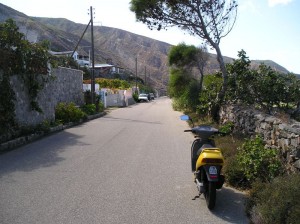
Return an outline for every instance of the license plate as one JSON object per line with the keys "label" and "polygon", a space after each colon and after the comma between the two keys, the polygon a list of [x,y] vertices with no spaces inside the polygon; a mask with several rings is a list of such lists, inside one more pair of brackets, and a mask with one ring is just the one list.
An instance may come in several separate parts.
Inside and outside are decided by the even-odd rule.
{"label": "license plate", "polygon": [[209,169],[209,174],[212,175],[216,175],[218,172],[216,167],[214,166],[210,166]]}

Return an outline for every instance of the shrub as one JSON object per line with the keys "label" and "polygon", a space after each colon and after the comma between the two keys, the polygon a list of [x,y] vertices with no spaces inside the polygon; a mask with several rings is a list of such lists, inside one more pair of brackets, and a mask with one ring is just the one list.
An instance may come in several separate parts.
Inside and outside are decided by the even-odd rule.
{"label": "shrub", "polygon": [[224,173],[226,178],[226,182],[230,185],[234,187],[245,189],[249,188],[249,182],[246,177],[243,171],[240,166],[236,156],[231,156],[233,157],[230,157],[225,160],[224,168]]}
{"label": "shrub", "polygon": [[185,110],[186,106],[185,106],[186,104],[184,98],[185,97],[180,97],[176,98],[173,98],[172,101],[172,106],[175,111],[180,111]]}
{"label": "shrub", "polygon": [[104,109],[104,105],[102,101],[101,100],[98,104],[98,112],[103,112],[105,108]]}
{"label": "shrub", "polygon": [[300,200],[299,202],[300,194],[300,174],[293,174],[293,175],[277,177],[272,182],[268,183],[256,182],[250,192],[250,196],[246,206],[247,212],[251,219],[252,223],[273,223],[277,224],[285,223],[294,224],[299,223],[300,211]]}
{"label": "shrub", "polygon": [[92,104],[86,104],[85,106],[84,104],[81,108],[81,110],[87,114],[88,115],[92,115],[96,113],[96,105]]}
{"label": "shrub", "polygon": [[230,121],[227,122],[221,126],[219,128],[219,132],[220,132],[225,135],[232,133],[232,131],[234,127],[234,123]]}
{"label": "shrub", "polygon": [[60,103],[56,106],[55,113],[56,120],[60,120],[64,123],[75,122],[81,121],[79,120],[84,119],[86,118],[86,114],[81,110],[73,103],[68,103],[70,104],[64,103]]}
{"label": "shrub", "polygon": [[138,93],[133,93],[133,99],[136,101],[134,102],[138,102]]}
{"label": "shrub", "polygon": [[281,163],[279,159],[277,150],[272,148],[265,148],[263,142],[262,137],[257,136],[253,139],[247,140],[239,149],[238,153],[237,158],[239,162],[239,165],[244,173],[248,181],[253,182],[257,178],[263,181],[269,181],[278,175],[279,175],[281,167]]}
{"label": "shrub", "polygon": [[[225,159],[224,164],[223,171],[225,175],[226,179],[226,183],[234,187],[240,188],[244,189],[249,188],[249,183],[242,169],[236,156],[238,151],[238,149],[245,141],[245,139],[243,135],[237,134],[234,135],[233,134],[227,135],[216,136],[215,139],[216,146],[222,149],[222,153]],[[224,129],[229,130],[233,123],[229,122],[227,124],[226,122]],[[222,130],[222,127],[219,127],[219,130]]]}

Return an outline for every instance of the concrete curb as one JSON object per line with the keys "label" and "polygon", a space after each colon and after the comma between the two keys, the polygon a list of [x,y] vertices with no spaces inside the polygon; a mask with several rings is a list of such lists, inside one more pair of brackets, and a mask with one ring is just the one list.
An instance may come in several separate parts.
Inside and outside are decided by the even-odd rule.
{"label": "concrete curb", "polygon": [[0,153],[1,153],[12,150],[16,148],[34,141],[51,134],[58,132],[77,125],[84,123],[89,121],[103,116],[106,115],[106,112],[101,112],[101,113],[93,115],[89,115],[87,119],[87,120],[82,121],[74,123],[69,123],[64,125],[54,126],[56,127],[51,127],[49,132],[46,132],[36,133],[25,136],[20,137],[0,144]]}

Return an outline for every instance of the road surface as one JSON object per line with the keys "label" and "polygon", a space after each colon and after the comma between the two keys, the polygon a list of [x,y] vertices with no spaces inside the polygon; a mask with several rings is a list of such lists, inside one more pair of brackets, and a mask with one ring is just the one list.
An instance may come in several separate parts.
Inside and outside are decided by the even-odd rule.
{"label": "road surface", "polygon": [[190,146],[194,137],[189,133],[183,133],[184,128],[188,128],[187,123],[179,119],[180,113],[172,110],[170,98],[161,98],[150,102],[113,110],[105,116],[49,136],[4,154],[0,155],[0,224],[67,224],[118,223],[127,224],[222,223],[249,223],[244,213],[243,194],[230,188],[224,188],[217,192],[216,209],[212,212],[207,209],[203,196],[197,197],[197,190],[190,171]]}

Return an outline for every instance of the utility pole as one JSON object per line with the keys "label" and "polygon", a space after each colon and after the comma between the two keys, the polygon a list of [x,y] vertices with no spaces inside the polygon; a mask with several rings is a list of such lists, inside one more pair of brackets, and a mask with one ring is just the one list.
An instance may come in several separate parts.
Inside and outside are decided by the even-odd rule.
{"label": "utility pole", "polygon": [[136,63],[135,64],[136,72],[135,76],[136,75],[135,79],[136,83],[136,87],[135,90],[137,93],[137,56],[136,58]]}
{"label": "utility pole", "polygon": [[145,79],[144,83],[146,86],[146,77],[147,79],[146,72],[146,65],[145,67]]}
{"label": "utility pole", "polygon": [[94,49],[94,40],[93,23],[93,19],[94,13],[93,15],[93,10],[92,6],[90,6],[90,10],[91,20],[90,19],[91,27],[91,34],[92,50],[92,63],[91,80],[91,96],[92,104],[95,104],[95,76],[94,72],[95,66],[94,68],[95,64]]}

